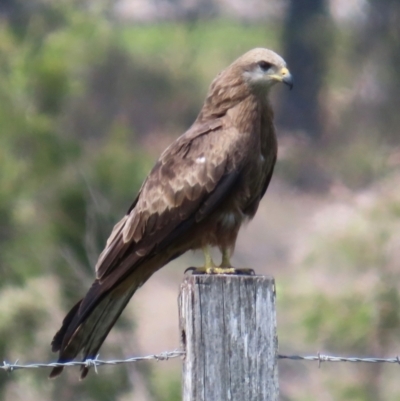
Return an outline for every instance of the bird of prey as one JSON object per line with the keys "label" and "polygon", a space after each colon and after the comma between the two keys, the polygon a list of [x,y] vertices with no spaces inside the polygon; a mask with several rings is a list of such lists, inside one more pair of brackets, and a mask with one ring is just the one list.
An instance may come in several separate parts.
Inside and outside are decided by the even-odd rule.
{"label": "bird of prey", "polygon": [[[268,99],[269,91],[278,81],[293,87],[292,77],[283,59],[273,51],[262,48],[256,48],[244,54],[216,76],[211,85],[202,109],[191,127],[164,151],[144,182],[136,198],[124,217],[116,224],[96,265],[96,278],[86,295],[68,313],[52,342],[52,350],[59,353],[59,362],[71,361],[81,353],[84,359],[95,358],[103,342],[135,291],[154,273],[170,261],[189,250],[203,249],[205,257],[205,267],[196,269],[195,273],[215,274],[234,273],[238,271],[231,265],[230,259],[241,224],[254,217],[260,202],[270,182],[277,156],[277,142],[273,121],[273,112]],[[218,267],[213,261],[209,252],[210,246],[219,248],[222,254],[222,262]],[[49,377],[54,377],[62,373],[62,367],[55,367]],[[87,375],[89,367],[82,367],[81,379]]]}

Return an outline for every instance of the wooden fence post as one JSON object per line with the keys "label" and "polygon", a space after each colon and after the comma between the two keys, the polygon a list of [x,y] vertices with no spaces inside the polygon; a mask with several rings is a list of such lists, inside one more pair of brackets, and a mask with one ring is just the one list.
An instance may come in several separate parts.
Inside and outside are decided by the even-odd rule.
{"label": "wooden fence post", "polygon": [[179,298],[180,324],[182,346],[186,353],[183,363],[183,401],[278,401],[277,346],[275,300],[275,286],[273,278],[262,276],[194,275],[186,276],[182,284]]}

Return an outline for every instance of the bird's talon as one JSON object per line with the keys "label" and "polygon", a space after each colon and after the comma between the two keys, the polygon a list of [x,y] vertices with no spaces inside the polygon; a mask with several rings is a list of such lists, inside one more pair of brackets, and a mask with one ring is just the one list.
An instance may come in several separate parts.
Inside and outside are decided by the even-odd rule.
{"label": "bird's talon", "polygon": [[192,275],[194,271],[198,269],[195,267],[187,267],[189,268],[185,269],[184,274],[188,274],[186,273],[192,272]]}
{"label": "bird's talon", "polygon": [[208,272],[209,268],[203,267],[190,267],[185,270],[185,274],[189,272],[193,275],[200,275],[211,274]]}
{"label": "bird's talon", "polygon": [[239,275],[249,276],[253,276],[256,275],[255,271],[253,269],[249,268],[236,268],[234,274]]}

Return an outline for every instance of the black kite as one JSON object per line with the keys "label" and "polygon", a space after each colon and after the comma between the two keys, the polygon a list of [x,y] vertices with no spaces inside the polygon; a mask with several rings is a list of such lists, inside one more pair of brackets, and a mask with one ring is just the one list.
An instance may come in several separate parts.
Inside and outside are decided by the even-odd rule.
{"label": "black kite", "polygon": [[[292,86],[292,78],[283,59],[275,53],[267,49],[257,48],[246,53],[219,74],[212,83],[203,107],[193,125],[165,150],[144,182],[137,197],[122,220],[115,226],[96,265],[96,279],[84,298],[75,305],[67,315],[52,342],[52,350],[59,353],[59,362],[72,361],[81,351],[84,359],[95,358],[105,338],[136,290],[155,272],[168,262],[189,250],[202,248],[205,252],[205,273],[234,273],[235,269],[231,267],[230,259],[241,224],[255,215],[260,201],[270,182],[277,155],[277,143],[273,122],[273,112],[268,100],[269,89],[278,81]],[[214,264],[208,251],[208,246],[218,246],[222,253],[222,264],[218,267]],[[49,377],[55,377],[61,373],[63,367],[55,367]],[[83,367],[81,374],[82,379],[88,374],[88,367]]]}

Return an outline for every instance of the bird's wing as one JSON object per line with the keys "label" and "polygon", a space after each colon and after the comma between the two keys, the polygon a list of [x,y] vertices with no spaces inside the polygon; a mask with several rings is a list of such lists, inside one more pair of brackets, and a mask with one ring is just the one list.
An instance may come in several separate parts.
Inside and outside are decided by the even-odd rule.
{"label": "bird's wing", "polygon": [[100,256],[96,266],[97,278],[102,282],[112,274],[112,282],[119,280],[132,271],[138,263],[164,249],[178,237],[182,235],[195,223],[203,219],[216,209],[232,188],[239,176],[239,165],[232,165],[230,154],[234,145],[231,140],[237,136],[232,134],[233,128],[224,128],[221,121],[217,119],[211,123],[194,126],[166,149],[146,179],[137,198],[125,217],[115,226],[104,250]]}
{"label": "bird's wing", "polygon": [[262,190],[260,196],[260,200],[262,199],[265,194],[269,186],[274,170],[277,158],[277,155],[275,154],[272,164],[272,166],[269,171],[265,179]]}

